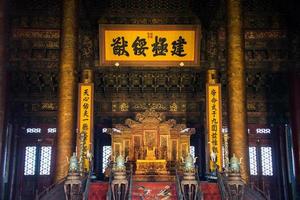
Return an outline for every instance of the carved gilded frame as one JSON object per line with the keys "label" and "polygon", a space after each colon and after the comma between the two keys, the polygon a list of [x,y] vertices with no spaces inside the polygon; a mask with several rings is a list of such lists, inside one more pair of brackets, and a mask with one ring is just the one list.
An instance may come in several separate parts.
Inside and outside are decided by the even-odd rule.
{"label": "carved gilded frame", "polygon": [[180,62],[176,61],[150,61],[140,60],[128,61],[120,59],[118,61],[107,60],[105,54],[105,30],[121,30],[126,31],[130,30],[139,31],[153,31],[184,30],[188,30],[195,31],[194,48],[194,57],[193,61],[185,61],[184,64],[185,66],[198,67],[200,66],[200,57],[201,29],[201,25],[134,25],[128,24],[124,25],[116,24],[99,24],[99,65],[102,67],[110,67],[114,66],[117,61],[121,65],[122,66],[155,67],[176,66],[178,67]]}

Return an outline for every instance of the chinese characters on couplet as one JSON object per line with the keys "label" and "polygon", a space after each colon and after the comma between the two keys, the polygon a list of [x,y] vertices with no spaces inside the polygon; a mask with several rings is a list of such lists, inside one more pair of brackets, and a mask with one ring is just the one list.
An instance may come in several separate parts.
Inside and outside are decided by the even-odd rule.
{"label": "chinese characters on couplet", "polygon": [[78,127],[79,131],[77,144],[79,148],[78,151],[79,158],[80,170],[86,172],[90,169],[90,165],[88,156],[89,156],[92,150],[91,146],[92,140],[91,141],[92,135],[92,131],[93,109],[93,85],[89,83],[80,83],[79,86],[79,99],[78,106],[79,104]]}
{"label": "chinese characters on couplet", "polygon": [[89,127],[88,123],[87,122],[89,121],[90,115],[89,117],[90,101],[90,91],[88,89],[84,89],[83,93],[82,104],[83,114],[82,119],[83,123],[82,126],[82,130],[87,131]]}
{"label": "chinese characters on couplet", "polygon": [[[147,46],[147,42],[145,38],[140,38],[138,35],[137,37],[132,44],[131,47],[135,56],[146,56],[147,50],[149,50],[149,47],[152,48],[152,54],[154,57],[159,56],[165,56],[168,51],[168,47],[169,47],[167,39],[163,37],[155,36],[155,40],[153,44]],[[112,44],[111,45],[113,54],[119,56],[125,56],[129,57],[130,55],[128,51],[127,52],[128,45],[128,41],[126,41],[124,37],[117,37],[112,40]],[[183,57],[187,55],[184,50],[184,45],[188,44],[187,43],[185,39],[181,36],[179,36],[179,38],[171,43],[173,45],[170,45],[172,49],[171,52],[170,50],[172,56],[174,56]]]}
{"label": "chinese characters on couplet", "polygon": [[209,149],[210,155],[213,155],[210,162],[210,170],[215,171],[217,166],[217,168],[221,169],[222,167],[222,146],[221,127],[222,123],[221,118],[221,113],[222,115],[221,109],[222,101],[221,94],[220,89],[221,91],[221,85],[219,84],[208,84],[207,87],[207,117],[208,133]]}
{"label": "chinese characters on couplet", "polygon": [[216,105],[217,101],[218,101],[216,97],[216,93],[215,89],[212,89],[211,92],[212,97],[210,101],[211,101],[211,128],[210,126],[211,130],[211,148],[212,152],[216,153],[216,154],[220,153],[218,151],[218,141],[217,136],[219,121],[218,123],[217,113],[218,111]]}

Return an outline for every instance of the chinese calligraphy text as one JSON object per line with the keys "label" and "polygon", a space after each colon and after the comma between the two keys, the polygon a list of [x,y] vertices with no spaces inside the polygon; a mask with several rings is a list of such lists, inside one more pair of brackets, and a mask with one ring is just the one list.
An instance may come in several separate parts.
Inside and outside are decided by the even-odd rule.
{"label": "chinese calligraphy text", "polygon": [[78,117],[78,122],[77,145],[77,154],[79,159],[79,163],[80,171],[82,171],[87,172],[90,168],[90,157],[92,153],[92,149],[91,144],[93,125],[92,126],[93,118],[93,84],[91,83],[86,84],[81,83],[83,84],[79,84],[79,88],[78,109],[79,114]]}
{"label": "chinese calligraphy text", "polygon": [[208,84],[206,89],[207,95],[207,100],[206,98],[207,104],[207,111],[206,109],[207,115],[207,119],[208,137],[209,145],[210,165],[210,170],[213,171],[217,168],[221,169],[222,167],[222,144],[221,129],[222,125],[221,116],[222,112],[221,111],[221,89],[220,84]]}

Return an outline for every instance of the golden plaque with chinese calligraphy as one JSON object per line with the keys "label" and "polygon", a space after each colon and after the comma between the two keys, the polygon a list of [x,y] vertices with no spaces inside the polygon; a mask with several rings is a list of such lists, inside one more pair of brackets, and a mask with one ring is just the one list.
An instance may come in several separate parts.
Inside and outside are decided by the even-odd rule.
{"label": "golden plaque with chinese calligraphy", "polygon": [[80,83],[79,86],[78,112],[78,125],[77,154],[79,159],[80,169],[82,171],[87,172],[90,168],[90,161],[92,153],[93,152],[91,142],[92,144],[93,126],[93,84],[91,83]]}
{"label": "golden plaque with chinese calligraphy", "polygon": [[221,85],[219,84],[207,84],[206,93],[207,91],[206,98],[207,110],[206,108],[207,116],[208,138],[209,146],[209,154],[210,158],[209,165],[210,170],[215,170],[216,166],[217,165],[220,171],[222,168],[222,144],[221,129],[222,125],[221,114],[222,116],[221,108],[222,104],[221,91]]}
{"label": "golden plaque with chinese calligraphy", "polygon": [[200,60],[200,41],[201,37],[199,25],[101,25],[99,27],[100,45],[100,66],[112,66],[117,63],[121,66],[184,66],[199,66]]}

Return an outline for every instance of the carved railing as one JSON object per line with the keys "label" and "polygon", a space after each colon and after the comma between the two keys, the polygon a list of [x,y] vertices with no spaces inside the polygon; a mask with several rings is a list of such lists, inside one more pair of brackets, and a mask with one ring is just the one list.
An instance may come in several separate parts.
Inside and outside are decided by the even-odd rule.
{"label": "carved railing", "polygon": [[196,195],[198,200],[203,200],[203,194],[201,190],[200,184],[199,173],[199,169],[198,165],[195,165],[195,170],[196,174],[195,175],[198,183],[198,187],[197,191],[196,189],[197,193]]}
{"label": "carved railing", "polygon": [[251,188],[249,185],[246,185],[245,188],[244,199],[248,200],[252,199],[261,200],[268,200],[268,199],[264,197],[265,196]]}
{"label": "carved railing", "polygon": [[90,171],[87,177],[85,185],[85,188],[83,192],[83,200],[87,200],[88,198],[90,184],[91,180],[91,176],[92,172]]}
{"label": "carved railing", "polygon": [[[37,200],[42,199],[50,193],[51,190],[53,193],[54,188],[58,188],[60,185],[63,191],[63,186],[64,188],[63,184],[66,179],[66,177],[63,178],[58,181],[59,182],[54,183],[48,187],[40,193],[36,195],[35,199]],[[63,195],[64,197],[64,192]]]}
{"label": "carved railing", "polygon": [[130,200],[132,199],[132,192],[133,178],[133,166],[131,163],[130,168],[130,173],[129,177],[130,175],[129,179],[130,183],[129,181],[128,198]]}
{"label": "carved railing", "polygon": [[[41,200],[45,199],[49,200],[54,199],[52,200],[63,199],[61,200],[65,199],[64,182],[66,181],[66,177],[64,177],[57,182],[51,185],[44,190],[40,193],[36,195],[35,199],[37,200]],[[80,179],[82,183],[82,185],[86,185],[84,186],[85,190],[83,192],[83,199],[88,197],[84,195],[88,195],[88,190],[89,186],[88,180],[89,179],[86,175],[85,177],[81,177]]]}
{"label": "carved railing", "polygon": [[111,162],[108,167],[110,170],[109,176],[108,189],[106,196],[106,200],[111,200],[112,198],[112,190],[111,186],[113,174],[113,169],[112,171],[113,165]]}
{"label": "carved railing", "polygon": [[252,189],[258,192],[265,198],[269,200],[270,199],[271,199],[270,195],[270,191],[267,189],[266,188],[264,182],[263,185],[263,190],[262,190],[256,186],[252,181],[250,184],[250,185]]}
{"label": "carved railing", "polygon": [[183,200],[183,196],[180,184],[180,178],[178,174],[178,170],[176,169],[175,169],[176,181],[176,186],[177,196],[178,194],[177,199],[179,200]]}
{"label": "carved railing", "polygon": [[221,172],[217,172],[217,177],[218,177],[217,181],[218,185],[221,195],[222,200],[229,200],[229,195],[227,190],[226,189],[225,182],[226,182],[225,178],[226,179],[225,175]]}
{"label": "carved railing", "polygon": [[[243,199],[248,200],[254,200],[252,199],[259,200],[270,200],[270,196],[269,193],[264,192],[252,184],[245,184],[244,187]],[[234,196],[229,189],[227,177],[224,172],[217,172],[217,176],[218,178],[217,180],[221,195],[222,200],[228,200],[232,197],[230,196]],[[241,181],[245,182],[242,178]]]}
{"label": "carved railing", "polygon": [[270,195],[270,193],[268,192],[264,192],[264,191],[260,189],[252,183],[250,185],[246,185],[245,188],[245,198],[250,199],[267,200],[271,200]]}

